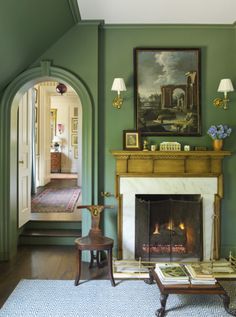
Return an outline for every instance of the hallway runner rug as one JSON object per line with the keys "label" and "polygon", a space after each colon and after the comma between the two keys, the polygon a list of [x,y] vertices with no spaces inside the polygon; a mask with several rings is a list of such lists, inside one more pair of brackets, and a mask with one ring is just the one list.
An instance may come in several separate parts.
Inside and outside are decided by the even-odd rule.
{"label": "hallway runner rug", "polygon": [[[133,281],[129,280],[116,281],[116,287],[112,287],[109,280],[97,280],[83,281],[75,288],[73,280],[21,280],[0,311],[0,317],[156,317],[155,312],[160,306],[160,293],[156,285],[147,285],[141,280],[137,280]],[[222,298],[216,295],[169,295],[166,306],[166,317],[231,317],[224,309]],[[231,298],[231,303],[235,306],[236,281],[231,281],[222,283]]]}
{"label": "hallway runner rug", "polygon": [[73,212],[75,206],[80,194],[80,189],[78,188],[46,188],[45,190],[33,198],[31,202],[31,212],[36,213],[40,213],[61,212]]}

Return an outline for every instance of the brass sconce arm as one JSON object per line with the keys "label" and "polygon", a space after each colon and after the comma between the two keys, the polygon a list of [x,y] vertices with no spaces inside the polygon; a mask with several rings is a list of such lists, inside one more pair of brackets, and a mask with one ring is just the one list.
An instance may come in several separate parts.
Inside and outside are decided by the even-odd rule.
{"label": "brass sconce arm", "polygon": [[229,99],[227,98],[222,99],[220,98],[215,98],[213,101],[213,105],[218,108],[222,107],[223,105],[223,109],[225,110],[229,109],[228,108]]}
{"label": "brass sconce arm", "polygon": [[117,92],[117,97],[115,97],[112,104],[114,108],[120,109],[123,103],[123,98],[121,98],[120,93],[122,91],[126,91],[126,88],[125,83],[123,78],[115,78],[113,82],[111,90]]}
{"label": "brass sconce arm", "polygon": [[112,102],[113,107],[116,107],[114,108],[120,109],[123,103],[123,98],[119,97],[121,96],[119,95],[113,99],[113,104]]}

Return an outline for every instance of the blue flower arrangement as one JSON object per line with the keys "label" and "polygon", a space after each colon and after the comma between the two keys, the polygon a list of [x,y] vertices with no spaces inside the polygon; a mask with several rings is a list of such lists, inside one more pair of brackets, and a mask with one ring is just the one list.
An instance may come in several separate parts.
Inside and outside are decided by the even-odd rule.
{"label": "blue flower arrangement", "polygon": [[224,139],[230,135],[232,131],[233,130],[226,125],[219,124],[221,125],[213,125],[208,129],[207,133],[213,140],[220,139]]}

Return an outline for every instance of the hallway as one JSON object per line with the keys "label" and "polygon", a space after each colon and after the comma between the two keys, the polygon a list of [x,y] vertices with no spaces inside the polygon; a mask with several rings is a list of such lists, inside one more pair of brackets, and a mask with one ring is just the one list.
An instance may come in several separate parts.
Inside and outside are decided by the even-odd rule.
{"label": "hallway", "polygon": [[[81,210],[77,209],[77,205],[81,204],[82,197],[81,193],[76,204],[73,212],[57,212],[32,212],[31,215],[31,220],[34,221],[81,221]],[[59,173],[57,174],[55,173],[51,174],[51,182],[46,185],[47,186],[39,187],[37,189],[37,194],[41,193],[44,190],[48,188],[68,188],[77,187],[77,174],[69,174]],[[32,196],[33,199],[36,196]]]}

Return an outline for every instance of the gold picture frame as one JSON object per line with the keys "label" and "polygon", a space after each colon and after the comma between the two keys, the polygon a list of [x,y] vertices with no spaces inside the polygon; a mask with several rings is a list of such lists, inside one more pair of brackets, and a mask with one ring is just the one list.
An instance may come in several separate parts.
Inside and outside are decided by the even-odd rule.
{"label": "gold picture frame", "polygon": [[76,134],[72,134],[71,137],[71,145],[73,146],[77,146],[78,144],[78,135]]}
{"label": "gold picture frame", "polygon": [[71,133],[77,133],[78,129],[78,118],[74,117],[72,117],[71,122]]}
{"label": "gold picture frame", "polygon": [[54,136],[56,136],[56,131],[57,115],[57,109],[52,109],[54,108],[50,109],[50,138],[52,143],[53,141]]}
{"label": "gold picture frame", "polygon": [[74,159],[78,159],[78,146],[74,146]]}
{"label": "gold picture frame", "polygon": [[124,150],[140,150],[141,148],[141,142],[140,135],[139,131],[133,130],[124,130],[123,133],[123,146]]}

